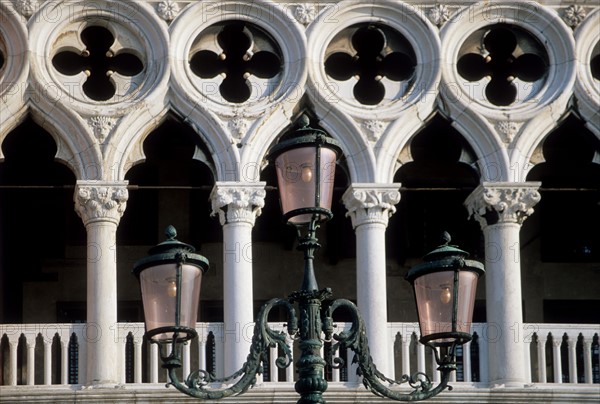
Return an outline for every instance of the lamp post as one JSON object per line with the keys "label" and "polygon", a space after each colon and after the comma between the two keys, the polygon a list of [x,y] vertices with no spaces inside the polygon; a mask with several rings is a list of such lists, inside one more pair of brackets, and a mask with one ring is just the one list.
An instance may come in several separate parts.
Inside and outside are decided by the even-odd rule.
{"label": "lamp post", "polygon": [[[456,370],[455,347],[472,339],[469,333],[477,279],[483,272],[482,264],[467,259],[467,253],[449,244],[449,235],[441,246],[425,256],[425,262],[412,268],[406,278],[414,285],[422,335],[421,342],[433,348],[447,346],[447,353],[442,357],[433,349],[441,376],[441,382],[435,387],[426,374],[405,375],[399,380],[392,380],[378,371],[370,356],[365,326],[356,306],[347,299],[335,299],[324,310],[323,301],[333,296],[330,288],[318,289],[313,264],[315,251],[320,247],[315,233],[319,225],[332,217],[331,204],[336,159],[341,150],[338,144],[321,130],[310,128],[308,118],[302,117],[293,137],[274,146],[269,157],[275,163],[284,219],[296,228],[299,240],[298,249],[304,252],[304,274],[300,290],[285,298],[273,298],[261,308],[256,320],[249,354],[241,369],[227,377],[219,379],[205,370],[195,370],[184,381],[180,381],[176,372],[182,365],[182,344],[197,335],[194,329],[199,298],[201,276],[208,267],[208,260],[194,252],[193,247],[177,241],[172,226],[167,231],[167,240],[150,250],[150,255],[134,264],[134,271],[140,280],[146,323],[146,336],[150,342],[158,344],[163,366],[168,371],[171,385],[187,395],[202,399],[217,399],[244,393],[255,384],[257,375],[261,373],[271,347],[279,346],[284,354],[275,361],[279,368],[287,368],[293,361],[292,352],[286,343],[286,333],[272,331],[268,325],[269,312],[275,307],[282,307],[287,314],[287,335],[299,343],[300,354],[295,363],[298,375],[295,387],[300,396],[298,404],[326,403],[322,395],[328,387],[322,371],[327,364],[335,368],[343,367],[343,360],[333,357],[339,350],[352,349],[364,386],[377,395],[399,401],[416,401],[433,397],[447,388],[451,372]],[[333,313],[340,307],[346,308],[352,318],[350,330],[339,334],[333,332]],[[414,391],[402,394],[388,385],[408,383]],[[332,346],[325,358],[320,353],[324,341],[332,341]],[[232,383],[226,388],[211,388],[210,383]]]}

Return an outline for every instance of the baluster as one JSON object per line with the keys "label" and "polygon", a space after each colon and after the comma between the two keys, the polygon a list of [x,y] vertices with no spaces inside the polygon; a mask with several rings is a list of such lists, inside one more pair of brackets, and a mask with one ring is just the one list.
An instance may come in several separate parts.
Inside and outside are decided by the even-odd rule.
{"label": "baluster", "polygon": [[199,369],[203,369],[206,370],[206,336],[204,333],[199,336],[198,341],[198,363]]}
{"label": "baluster", "polygon": [[[332,371],[332,381],[335,382],[339,382],[340,380],[340,369],[338,368],[333,368]],[[332,358],[335,364],[335,358],[338,358],[339,356],[339,351],[332,356]]]}
{"label": "baluster", "polygon": [[158,361],[158,348],[157,344],[150,344],[150,382],[153,383],[158,383],[158,372],[159,368]]}
{"label": "baluster", "polygon": [[463,345],[463,382],[472,382],[472,377],[471,354],[471,342],[469,341]]}
{"label": "baluster", "polygon": [[347,354],[348,362],[347,360],[348,377],[348,381],[351,382],[359,382],[360,380],[357,374],[357,372],[358,364],[354,363],[352,363],[352,359],[354,354],[354,352],[350,349],[347,350]]}
{"label": "baluster", "polygon": [[417,361],[418,371],[421,372],[426,373],[426,360],[425,347],[422,343],[417,343]]}
{"label": "baluster", "polygon": [[553,335],[552,338],[553,365],[554,383],[562,383],[561,354],[561,350],[562,338]]}
{"label": "baluster", "polygon": [[126,384],[127,382],[126,378],[127,374],[127,335],[122,339],[120,331],[124,331],[119,327],[116,332],[118,332],[116,336],[117,340],[116,342],[119,346],[117,352],[119,353],[121,366],[121,371],[119,376],[121,384]]}
{"label": "baluster", "polygon": [[488,365],[489,355],[489,351],[488,347],[489,347],[487,338],[482,337],[486,334],[481,333],[478,339],[479,355],[479,362],[480,382],[489,382],[489,370]]}
{"label": "baluster", "polygon": [[134,383],[142,383],[142,348],[143,344],[141,338],[134,338]]}
{"label": "baluster", "polygon": [[183,345],[182,349],[183,353],[183,362],[182,366],[183,377],[187,377],[191,372],[190,359],[191,356],[190,351],[191,347],[189,342],[187,342]]}
{"label": "baluster", "polygon": [[401,341],[402,363],[402,374],[411,375],[410,362],[410,352],[411,334],[407,333],[401,335]]}
{"label": "baluster", "polygon": [[593,384],[592,363],[591,347],[592,345],[592,336],[588,337],[584,337],[583,344],[583,351],[584,367],[585,383],[589,384]]}
{"label": "baluster", "polygon": [[543,336],[540,334],[538,334],[538,343],[537,347],[538,353],[538,383],[547,383],[546,364],[546,348],[547,336]]}
{"label": "baluster", "polygon": [[26,338],[27,356],[27,385],[34,385],[35,379],[35,336],[30,336]]}
{"label": "baluster", "polygon": [[[452,371],[450,375],[450,382],[456,382],[457,380],[457,371]],[[461,348],[463,347],[457,347],[457,350]],[[464,372],[464,366],[463,368],[463,374]],[[439,348],[438,351],[439,353]],[[441,373],[440,376],[441,378]]]}
{"label": "baluster", "polygon": [[11,386],[17,386],[17,358],[18,342],[18,337],[15,337],[15,339],[9,341],[10,355],[10,372],[9,377],[10,375],[9,384]]}
{"label": "baluster", "polygon": [[68,384],[68,346],[69,342],[68,337],[63,335],[60,340],[61,352],[61,384],[65,385]]}
{"label": "baluster", "polygon": [[[224,341],[223,330],[221,327],[219,335],[215,335],[215,370],[216,376],[220,378],[224,377]],[[239,363],[238,366],[242,366]]]}
{"label": "baluster", "polygon": [[531,345],[531,338],[529,338],[525,337],[523,342],[524,346],[524,350],[523,348],[524,353],[525,377],[525,382],[527,383],[531,383],[532,379],[531,374],[531,351],[530,353]]}
{"label": "baluster", "polygon": [[[294,380],[294,372],[295,374],[294,367],[294,363],[292,359],[292,363],[286,369],[286,381],[291,382]],[[289,339],[286,342],[289,348],[293,353],[293,341]]]}
{"label": "baluster", "polygon": [[[435,355],[436,354],[432,352],[431,358],[432,362],[433,376],[433,381],[436,382],[440,382],[441,378],[441,376],[440,371],[436,370],[438,366],[436,360]],[[435,347],[437,348],[432,348],[437,351],[438,357],[440,353],[440,352],[439,348]]]}
{"label": "baluster", "polygon": [[277,369],[276,364],[277,355],[278,351],[277,347],[271,347],[269,350],[269,374],[270,378],[269,381],[272,382],[278,382],[278,373]]}
{"label": "baluster", "polygon": [[577,383],[577,358],[576,351],[577,337],[573,338],[569,338],[567,341],[568,347],[569,375],[569,383]]}
{"label": "baluster", "polygon": [[44,338],[43,348],[44,350],[44,370],[43,383],[46,385],[52,385],[52,339],[48,340]]}

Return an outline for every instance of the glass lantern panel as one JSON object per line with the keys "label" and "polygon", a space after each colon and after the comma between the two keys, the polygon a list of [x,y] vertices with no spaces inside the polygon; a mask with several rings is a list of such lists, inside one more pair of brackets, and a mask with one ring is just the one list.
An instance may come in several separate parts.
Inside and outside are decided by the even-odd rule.
{"label": "glass lantern panel", "polygon": [[[176,302],[177,292],[176,276],[177,264],[171,263],[147,268],[140,273],[140,278],[142,297],[146,322],[146,332],[162,327],[176,327]],[[195,329],[199,302],[202,273],[201,269],[192,265],[182,265],[180,322],[179,326]],[[168,340],[172,339],[172,333],[163,333],[152,336],[152,340]]]}
{"label": "glass lantern panel", "polygon": [[443,272],[437,272],[424,275],[414,280],[414,288],[418,310],[421,333],[423,337],[433,334],[448,332],[452,331],[453,290],[454,288],[454,271],[445,271]]}
{"label": "glass lantern panel", "polygon": [[471,333],[471,328],[474,306],[478,277],[477,272],[467,271],[459,271],[459,283],[456,331],[460,332]]}
{"label": "glass lantern panel", "polygon": [[[284,214],[296,209],[316,207],[315,184],[317,177],[315,170],[316,162],[316,149],[313,145],[290,150],[281,154],[276,160],[276,168],[280,193],[282,209]],[[332,150],[321,147],[320,196],[320,203],[318,207],[331,209],[335,170],[336,153]],[[309,223],[312,217],[311,213],[292,217],[289,222],[296,223]]]}

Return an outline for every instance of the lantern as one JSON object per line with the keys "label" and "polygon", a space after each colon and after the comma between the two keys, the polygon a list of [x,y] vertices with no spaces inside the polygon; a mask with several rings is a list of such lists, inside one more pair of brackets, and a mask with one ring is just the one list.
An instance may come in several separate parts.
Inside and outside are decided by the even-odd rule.
{"label": "lantern", "polygon": [[414,266],[405,277],[413,284],[421,332],[421,343],[429,343],[435,346],[447,346],[466,343],[472,339],[470,332],[478,277],[484,274],[483,264],[473,260],[468,260],[469,253],[448,244],[451,240],[449,233],[444,233],[443,238],[444,243],[423,257],[425,263]]}
{"label": "lantern", "polygon": [[196,336],[196,325],[202,275],[209,268],[208,259],[196,253],[194,247],[176,240],[176,229],[170,225],[165,232],[167,240],[150,249],[148,256],[134,263],[134,271],[140,282],[146,329],[146,336],[153,342],[184,342]]}
{"label": "lantern", "polygon": [[309,127],[309,118],[304,115],[300,118],[300,128],[295,131],[294,136],[274,146],[268,159],[274,160],[277,174],[281,205],[285,219],[292,224],[299,225],[307,224],[314,220],[319,222],[328,220],[332,217],[331,210],[336,160],[341,151],[339,144],[333,139],[327,137],[323,131]]}

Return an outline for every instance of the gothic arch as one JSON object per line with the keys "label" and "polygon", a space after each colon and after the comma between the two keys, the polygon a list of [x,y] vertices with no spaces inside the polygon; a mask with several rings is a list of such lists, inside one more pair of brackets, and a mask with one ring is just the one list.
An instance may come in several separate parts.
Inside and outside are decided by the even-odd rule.
{"label": "gothic arch", "polygon": [[[27,82],[27,76],[29,71],[28,44],[28,34],[24,19],[15,10],[11,2],[0,2],[0,38],[0,81],[2,85],[0,89],[0,118],[0,145],[5,136],[23,120],[27,112],[26,104]],[[0,147],[0,161],[4,158]]]}
{"label": "gothic arch", "polygon": [[[413,133],[433,111],[440,79],[440,43],[436,28],[410,5],[393,1],[364,2],[349,0],[333,5],[321,12],[321,16],[307,29],[309,72],[308,96],[322,120],[330,120],[329,125],[336,125],[331,128],[344,131],[345,147],[353,182],[389,182],[393,176],[393,166],[402,146],[402,136],[398,136],[394,127],[403,126],[403,131]],[[355,79],[339,80],[333,78],[326,71],[326,60],[334,52],[346,53],[346,46],[338,44],[341,35],[347,30],[371,26],[381,34],[385,53],[403,50],[411,54],[409,59],[414,58],[414,71],[407,77],[393,79],[398,82],[391,87],[389,83],[385,84],[386,92],[393,88],[392,93],[374,105],[367,105],[351,96],[343,96],[344,92],[351,92]],[[398,49],[388,49],[390,43],[404,44]],[[389,79],[382,76],[381,82]],[[389,30],[386,35],[382,30]]]}
{"label": "gothic arch", "polygon": [[593,58],[600,59],[600,34],[598,27],[600,24],[600,8],[596,8],[577,28],[575,34],[577,58],[577,71],[578,79],[575,85],[575,96],[578,102],[578,109],[587,126],[596,136],[600,137],[600,77],[594,77],[590,68]]}
{"label": "gothic arch", "polygon": [[[208,132],[217,167],[217,179],[221,181],[244,180],[257,180],[253,174],[251,179],[243,172],[245,165],[260,165],[266,149],[289,122],[292,111],[303,95],[303,87],[306,80],[306,66],[303,62],[306,52],[306,40],[303,27],[288,15],[288,11],[280,4],[261,2],[244,2],[236,0],[209,3],[201,2],[189,6],[180,14],[170,27],[172,45],[170,49],[172,75],[171,79],[172,95],[170,100],[174,108],[191,121]],[[228,101],[214,92],[220,92],[217,78],[203,79],[193,73],[188,60],[194,47],[201,49],[195,44],[211,28],[240,21],[265,35],[264,40],[272,40],[274,46],[279,48],[282,64],[280,72],[271,79],[259,80],[250,75],[247,79],[253,87],[251,99],[240,102]],[[213,38],[205,44],[215,51],[223,51]],[[255,94],[254,88],[263,89]],[[260,133],[261,141],[256,140]]]}
{"label": "gothic arch", "polygon": [[[441,30],[443,48],[442,86],[440,92],[440,106],[458,127],[463,127],[466,136],[473,136],[473,144],[482,142],[482,156],[492,156],[493,164],[501,165],[499,175],[486,179],[492,181],[523,180],[526,176],[526,166],[540,140],[563,114],[571,97],[575,76],[575,44],[570,30],[554,11],[535,3],[511,2],[503,1],[490,3],[479,3],[461,10]],[[473,34],[498,27],[515,32],[530,41],[538,43],[547,64],[545,73],[528,87],[524,84],[517,88],[530,90],[522,99],[518,97],[508,105],[494,103],[483,95],[477,95],[477,88],[487,84],[485,76],[482,82],[471,82],[460,74],[457,68],[459,59],[466,43],[474,40]],[[483,142],[468,132],[483,135]],[[511,167],[519,167],[517,172],[511,172]]]}
{"label": "gothic arch", "polygon": [[183,118],[178,112],[165,107],[157,116],[151,116],[149,111],[145,110],[133,116],[120,125],[136,135],[134,136],[123,137],[118,145],[113,148],[107,160],[111,162],[115,168],[111,174],[113,180],[123,180],[130,168],[146,161],[146,157],[142,146],[150,133],[160,127],[169,116],[175,117],[183,124],[189,125],[194,131],[200,140],[207,148],[210,155],[198,148],[192,159],[206,163],[215,177],[227,167],[228,160],[214,147],[220,147],[213,142],[215,138],[205,135],[211,133],[210,129],[214,129],[208,118],[202,115]]}
{"label": "gothic arch", "polygon": [[92,140],[85,124],[77,114],[65,111],[59,108],[55,109],[44,104],[29,103],[29,111],[35,122],[51,134],[57,145],[56,159],[65,164],[74,172],[78,180],[98,180],[103,178],[104,172],[100,148]]}

